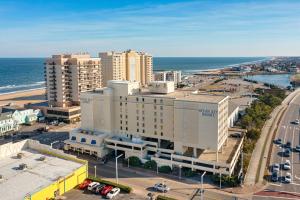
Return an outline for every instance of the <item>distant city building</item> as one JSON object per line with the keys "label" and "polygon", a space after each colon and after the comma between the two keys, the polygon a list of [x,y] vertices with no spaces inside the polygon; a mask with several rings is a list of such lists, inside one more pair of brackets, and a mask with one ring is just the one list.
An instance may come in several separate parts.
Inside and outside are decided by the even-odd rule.
{"label": "distant city building", "polygon": [[102,85],[105,86],[107,85],[107,81],[112,80],[123,80],[136,81],[140,82],[143,86],[147,85],[152,79],[152,73],[153,69],[152,56],[146,53],[142,52],[138,52],[131,50],[129,50],[121,53],[117,52],[103,52],[98,54],[101,59],[102,67],[102,73],[103,81]]}
{"label": "distant city building", "polygon": [[94,89],[102,87],[101,68],[100,58],[91,58],[89,54],[62,54],[60,55],[54,55],[46,60],[45,65],[45,74],[47,94],[47,99],[50,106],[57,107],[66,107],[75,105],[79,105],[80,92],[90,91]]}
{"label": "distant city building", "polygon": [[182,82],[181,71],[155,71],[154,74],[154,80],[157,81],[173,81],[175,85],[176,88],[179,82],[180,83]]}
{"label": "distant city building", "polygon": [[131,81],[108,81],[107,87],[90,92],[82,93],[80,101],[81,101],[82,119],[81,128],[71,131],[69,139],[65,141],[65,149],[77,151],[99,157],[103,157],[111,151],[119,152],[124,154],[126,158],[133,156],[138,156],[144,163],[148,160],[153,160],[157,162],[159,166],[168,165],[171,167],[186,167],[195,170],[199,170],[230,175],[232,174],[239,158],[242,147],[243,137],[239,138],[234,138],[228,137],[228,100],[229,96],[209,95],[200,94],[190,91],[178,91],[174,90],[174,82],[155,81],[150,83],[147,88],[141,88],[139,82]]}
{"label": "distant city building", "polygon": [[13,118],[13,113],[11,112],[6,112],[4,113],[0,113],[0,136],[2,136],[10,134],[10,132],[17,131],[19,128],[18,124],[16,122]]}
{"label": "distant city building", "polygon": [[0,178],[1,186],[0,188],[1,200],[40,200],[55,199],[58,197],[71,190],[86,179],[88,175],[88,166],[87,161],[81,160],[72,155],[66,154],[62,151],[52,148],[48,145],[42,144],[34,140],[24,140],[17,142],[11,142],[1,145],[0,146]]}

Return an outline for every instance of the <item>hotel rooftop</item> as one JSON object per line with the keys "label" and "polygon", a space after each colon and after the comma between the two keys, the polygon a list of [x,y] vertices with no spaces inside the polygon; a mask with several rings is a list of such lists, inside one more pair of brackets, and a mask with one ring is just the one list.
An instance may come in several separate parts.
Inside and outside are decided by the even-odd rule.
{"label": "hotel rooftop", "polygon": [[46,154],[44,154],[34,148],[30,148],[28,143],[40,145],[37,141],[26,140],[16,143],[10,143],[0,146],[0,188],[1,200],[23,200],[29,194],[33,194],[50,185],[61,178],[73,173],[73,171],[81,167],[84,164],[63,159]]}

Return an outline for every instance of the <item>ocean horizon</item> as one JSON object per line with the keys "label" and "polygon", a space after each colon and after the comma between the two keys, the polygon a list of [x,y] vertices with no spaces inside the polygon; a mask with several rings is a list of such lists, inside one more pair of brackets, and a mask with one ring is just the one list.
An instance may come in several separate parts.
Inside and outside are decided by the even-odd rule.
{"label": "ocean horizon", "polygon": [[[44,71],[44,64],[45,58],[0,58],[0,94],[4,94],[25,91],[37,89],[45,88]],[[162,70],[181,70],[185,74],[192,74],[198,71],[218,69],[228,67],[236,66],[241,64],[257,62],[269,59],[268,57],[153,57],[153,71]]]}

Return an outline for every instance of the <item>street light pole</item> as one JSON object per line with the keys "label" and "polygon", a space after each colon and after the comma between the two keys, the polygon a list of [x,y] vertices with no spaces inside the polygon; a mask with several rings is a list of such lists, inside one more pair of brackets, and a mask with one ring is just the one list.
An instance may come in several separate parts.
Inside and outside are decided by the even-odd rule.
{"label": "street light pole", "polygon": [[122,154],[116,157],[116,181],[118,185],[118,158],[119,158],[124,155]]}
{"label": "street light pole", "polygon": [[203,187],[203,178],[206,173],[206,170],[201,176],[201,200],[203,200],[203,192],[204,194]]}
{"label": "street light pole", "polygon": [[60,141],[55,141],[50,143],[51,148],[53,148],[53,144],[58,143]]}
{"label": "street light pole", "polygon": [[179,174],[179,179],[181,179],[181,170],[182,166],[180,164],[179,167],[180,168],[179,171],[180,169]]}
{"label": "street light pole", "polygon": [[96,171],[97,167],[96,164],[94,167],[95,171],[94,170],[95,174],[94,173],[96,179],[97,176]]}

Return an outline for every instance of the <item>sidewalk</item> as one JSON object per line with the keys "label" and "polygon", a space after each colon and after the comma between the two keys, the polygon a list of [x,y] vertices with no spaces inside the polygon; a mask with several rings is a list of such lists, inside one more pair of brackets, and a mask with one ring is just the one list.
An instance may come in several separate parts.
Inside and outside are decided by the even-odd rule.
{"label": "sidewalk", "polygon": [[262,132],[253,152],[251,158],[245,178],[244,183],[247,186],[253,186],[257,183],[262,183],[264,173],[268,158],[269,154],[270,147],[274,133],[277,129],[276,129],[280,119],[283,114],[288,106],[299,93],[300,90],[295,90],[283,100],[282,104],[274,109],[270,116],[271,118],[267,120],[262,130]]}

